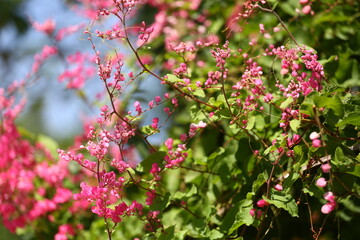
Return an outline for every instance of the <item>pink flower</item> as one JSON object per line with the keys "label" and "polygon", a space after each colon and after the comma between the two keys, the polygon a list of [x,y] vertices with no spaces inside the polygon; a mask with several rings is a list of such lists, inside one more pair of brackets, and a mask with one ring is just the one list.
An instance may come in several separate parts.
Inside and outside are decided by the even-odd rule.
{"label": "pink flower", "polygon": [[312,132],[309,137],[312,141],[313,140],[320,138],[320,137],[319,133],[315,132]]}
{"label": "pink flower", "polygon": [[309,14],[311,11],[311,6],[309,5],[307,5],[302,8],[302,12],[305,14]]}
{"label": "pink flower", "polygon": [[152,167],[150,171],[151,174],[155,176],[156,175],[161,171],[161,169],[157,163],[153,163],[152,166]]}
{"label": "pink flower", "polygon": [[288,69],[282,68],[280,72],[281,75],[284,75],[288,73],[290,71]]}
{"label": "pink flower", "polygon": [[334,210],[335,206],[331,203],[326,203],[326,204],[322,206],[321,211],[323,214],[328,214],[332,212]]}
{"label": "pink flower", "polygon": [[181,134],[180,136],[180,140],[184,142],[187,140],[187,134]]}
{"label": "pink flower", "polygon": [[102,106],[100,109],[102,112],[107,112],[109,108],[107,105]]}
{"label": "pink flower", "polygon": [[169,151],[170,150],[173,148],[173,139],[172,138],[168,138],[165,142],[165,145]]}
{"label": "pink flower", "polygon": [[269,93],[265,95],[264,98],[264,102],[269,103],[273,98],[272,94]]}
{"label": "pink flower", "polygon": [[331,191],[327,192],[326,192],[323,197],[324,197],[324,199],[330,202],[335,202],[335,197]]}
{"label": "pink flower", "polygon": [[336,205],[335,197],[332,192],[329,192],[325,193],[323,197],[324,197],[324,199],[328,201],[325,205],[322,206],[321,211],[324,214],[328,214],[334,210],[337,204]]}
{"label": "pink flower", "polygon": [[66,235],[66,234],[61,233],[57,233],[54,238],[56,240],[68,240],[68,239]]}
{"label": "pink flower", "polygon": [[327,183],[327,180],[326,182],[325,178],[322,177],[320,178],[316,181],[316,185],[320,187],[326,187]]}
{"label": "pink flower", "polygon": [[46,34],[51,35],[54,31],[56,23],[55,22],[53,19],[47,19],[43,24],[36,22],[33,23],[33,27],[37,30]]}
{"label": "pink flower", "polygon": [[257,206],[261,208],[265,206],[269,205],[269,203],[263,199],[262,199],[257,202]]}
{"label": "pink flower", "polygon": [[254,81],[255,85],[260,86],[264,83],[263,82],[261,79],[257,79]]}
{"label": "pink flower", "polygon": [[208,125],[205,122],[201,121],[197,124],[193,123],[190,124],[189,137],[191,138],[195,136],[197,129],[204,128]]}
{"label": "pink flower", "polygon": [[321,147],[321,140],[317,139],[314,139],[312,142],[312,146],[315,148],[317,148]]}
{"label": "pink flower", "polygon": [[143,112],[142,111],[141,105],[139,101],[135,101],[134,104],[134,106],[139,115]]}
{"label": "pink flower", "polygon": [[303,5],[307,4],[309,1],[310,0],[299,0],[299,3]]}
{"label": "pink flower", "polygon": [[274,188],[276,189],[274,190],[281,191],[283,190],[283,186],[281,184],[277,184],[277,186],[276,184]]}
{"label": "pink flower", "polygon": [[331,165],[328,163],[324,164],[321,166],[322,171],[325,173],[329,173],[331,168]]}
{"label": "pink flower", "polygon": [[251,216],[255,216],[256,211],[253,207],[252,209],[250,209],[249,213]]}
{"label": "pink flower", "polygon": [[151,205],[153,204],[153,200],[156,198],[156,194],[154,190],[153,190],[146,192],[147,197],[146,200],[146,205],[150,206]]}

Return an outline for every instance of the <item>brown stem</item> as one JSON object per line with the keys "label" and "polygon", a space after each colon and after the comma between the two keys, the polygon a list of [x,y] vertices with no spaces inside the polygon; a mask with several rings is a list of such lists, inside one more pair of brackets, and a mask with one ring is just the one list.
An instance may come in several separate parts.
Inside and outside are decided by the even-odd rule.
{"label": "brown stem", "polygon": [[286,31],[289,35],[293,42],[299,47],[300,47],[298,43],[292,34],[286,26],[280,17],[274,10],[270,9],[264,8],[258,5],[255,5],[255,7],[260,9],[260,10],[265,12],[272,13],[278,20],[282,26]]}
{"label": "brown stem", "polygon": [[[149,69],[142,61],[138,53],[138,50],[136,50],[129,39],[126,26],[125,19],[122,20],[118,15],[119,14],[115,14],[122,22],[124,26],[125,38],[126,41],[129,46],[134,54],[138,62],[144,70],[154,77],[163,82],[165,79],[159,76]],[[202,104],[217,110],[219,110],[219,108],[217,107],[202,101],[198,99],[194,96],[183,91],[175,85],[167,81],[165,81],[169,86],[182,94]]]}

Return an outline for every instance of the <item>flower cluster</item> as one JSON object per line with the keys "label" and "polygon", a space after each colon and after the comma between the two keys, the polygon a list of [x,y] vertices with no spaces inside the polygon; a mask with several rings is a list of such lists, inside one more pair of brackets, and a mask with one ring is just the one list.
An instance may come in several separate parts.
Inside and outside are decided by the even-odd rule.
{"label": "flower cluster", "polygon": [[72,199],[72,191],[64,186],[64,179],[67,179],[74,184],[79,184],[70,174],[67,163],[63,161],[55,161],[50,152],[40,143],[32,144],[29,140],[22,139],[18,129],[14,123],[24,105],[25,101],[16,104],[16,98],[11,94],[20,86],[15,86],[6,90],[2,88],[0,90],[0,110],[1,114],[0,131],[0,211],[2,216],[2,224],[13,232],[42,218],[47,218],[53,223],[56,215],[71,208],[72,214],[77,214],[87,208],[87,204],[82,203],[82,208],[73,208],[71,205],[76,203]]}

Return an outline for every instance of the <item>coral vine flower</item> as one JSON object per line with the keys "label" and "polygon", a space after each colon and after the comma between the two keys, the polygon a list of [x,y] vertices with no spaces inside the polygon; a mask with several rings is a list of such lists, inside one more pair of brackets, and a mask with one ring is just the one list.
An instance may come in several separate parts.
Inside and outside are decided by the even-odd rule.
{"label": "coral vine flower", "polygon": [[321,211],[324,214],[328,214],[332,212],[335,208],[337,204],[336,205],[335,197],[332,192],[328,192],[324,194],[324,199],[328,201],[325,205],[322,206]]}
{"label": "coral vine flower", "polygon": [[257,206],[261,208],[268,205],[270,204],[266,201],[267,200],[261,199],[257,202]]}
{"label": "coral vine flower", "polygon": [[277,186],[276,184],[274,188],[276,189],[274,190],[281,191],[283,190],[283,186],[281,184],[277,184]]}
{"label": "coral vine flower", "polygon": [[312,132],[309,137],[311,140],[317,139],[321,137],[320,136],[319,133],[315,132]]}
{"label": "coral vine flower", "polygon": [[320,178],[316,181],[316,185],[320,187],[326,187],[327,183],[327,180],[326,182],[325,178],[322,177]]}
{"label": "coral vine flower", "polygon": [[317,139],[314,139],[312,142],[312,146],[315,148],[317,148],[321,147],[321,140]]}
{"label": "coral vine flower", "polygon": [[328,163],[324,164],[321,166],[322,171],[325,173],[329,173],[331,168],[331,165]]}

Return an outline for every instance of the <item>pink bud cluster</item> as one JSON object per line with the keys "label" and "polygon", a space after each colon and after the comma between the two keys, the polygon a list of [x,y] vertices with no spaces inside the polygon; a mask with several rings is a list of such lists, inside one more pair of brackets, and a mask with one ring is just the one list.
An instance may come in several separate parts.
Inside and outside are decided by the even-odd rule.
{"label": "pink bud cluster", "polygon": [[[259,218],[262,216],[263,212],[262,210],[257,210],[254,208],[252,208],[249,213],[250,215],[254,217]],[[269,204],[266,200],[262,199],[261,199],[257,201],[256,205],[258,208],[262,208],[269,205]]]}
{"label": "pink bud cluster", "polygon": [[[223,49],[219,48],[214,49],[210,50],[211,53],[216,62],[216,67],[220,68],[220,70],[224,72],[225,70],[225,66],[226,60],[230,57],[231,53],[231,51],[229,47],[229,43],[227,40],[223,46]],[[222,76],[225,78],[226,78],[226,76]]]}
{"label": "pink bud cluster", "polygon": [[149,232],[156,232],[158,228],[163,228],[163,225],[161,223],[159,217],[158,219],[160,212],[158,211],[149,211],[146,217],[147,224],[146,222],[145,226],[145,230]]}
{"label": "pink bud cluster", "polygon": [[[116,177],[116,175],[113,171],[107,172],[104,170],[98,174],[99,178],[98,181],[100,185],[92,187],[85,183],[81,183],[81,192],[77,194],[74,194],[74,200],[86,200],[94,204],[91,209],[93,213],[97,214],[99,216],[107,218],[111,218],[115,222],[120,222],[123,217],[132,215],[137,214],[142,215],[142,210],[143,206],[139,203],[135,201],[129,206],[124,202],[117,203],[122,196],[124,181],[125,181],[124,177]],[[115,209],[109,206],[115,204]]]}
{"label": "pink bud cluster", "polygon": [[302,7],[301,12],[306,15],[309,14],[313,15],[315,14],[311,7],[311,2],[308,0],[299,0],[299,3],[304,6]]}
{"label": "pink bud cluster", "polygon": [[79,89],[83,87],[85,83],[86,80],[90,78],[95,75],[94,66],[90,63],[93,61],[93,57],[79,52],[76,52],[76,53],[67,57],[67,62],[71,68],[65,70],[58,78],[59,82],[63,82],[66,81],[67,83],[67,88],[72,89]]}
{"label": "pink bud cluster", "polygon": [[36,54],[34,57],[34,62],[32,68],[32,72],[31,72],[32,74],[37,73],[40,67],[43,63],[43,62],[53,55],[57,54],[58,52],[58,51],[57,47],[53,46],[51,46],[45,45],[40,53]]}
{"label": "pink bud cluster", "polygon": [[337,205],[334,194],[331,192],[326,192],[323,197],[328,202],[322,206],[321,211],[324,214],[328,214],[332,212],[336,207]]}
{"label": "pink bud cluster", "polygon": [[83,226],[78,224],[77,226],[73,226],[69,224],[62,224],[64,225],[60,225],[58,229],[58,233],[55,235],[54,240],[67,240],[69,236],[73,237],[75,236],[76,230],[74,229],[82,229],[83,227]]}
{"label": "pink bud cluster", "polygon": [[[242,75],[241,80],[236,83],[237,84],[232,86],[232,89],[235,90],[230,96],[236,98],[236,104],[241,111],[242,117],[243,118],[242,123],[245,128],[247,123],[246,116],[253,111],[256,110],[262,111],[263,107],[259,103],[259,99],[263,98],[264,102],[270,102],[273,97],[271,93],[265,93],[267,87],[263,84],[262,77],[262,67],[256,62],[252,59],[248,59],[246,62],[246,69]],[[249,91],[245,99],[242,97],[241,93],[245,90]]]}
{"label": "pink bud cluster", "polygon": [[198,129],[202,129],[206,127],[208,125],[205,122],[201,121],[197,124],[191,123],[190,125],[189,134],[188,132],[189,138],[191,138],[195,136]]}
{"label": "pink bud cluster", "polygon": [[149,39],[151,35],[151,34],[154,30],[154,27],[146,27],[146,25],[144,21],[143,21],[141,25],[141,29],[140,27],[138,38],[143,42],[142,44],[146,43],[146,41],[147,43]]}
{"label": "pink bud cluster", "polygon": [[[72,213],[77,213],[88,207],[82,203],[82,208],[73,208],[72,191],[64,186],[64,179],[67,179],[74,184],[78,184],[77,180],[71,176],[66,162],[60,161],[55,161],[50,152],[40,143],[33,144],[27,140],[22,138],[20,133],[14,122],[22,109],[25,102],[21,101],[17,104],[15,96],[6,94],[13,94],[16,89],[22,85],[16,83],[7,90],[0,88],[0,177],[0,213],[2,217],[2,224],[12,232],[32,222],[36,221],[40,218],[48,219],[51,225],[54,221],[55,216],[65,211]],[[78,176],[82,175],[80,172]]]}
{"label": "pink bud cluster", "polygon": [[313,132],[309,135],[311,136],[309,137],[312,141],[312,145],[314,148],[318,148],[321,147],[321,142],[320,138],[319,140],[320,136],[317,132]]}
{"label": "pink bud cluster", "polygon": [[[274,46],[270,46],[270,50],[267,50],[267,55],[275,55],[281,59],[282,59],[282,68],[280,72],[283,75],[287,74],[291,74],[292,78],[287,86],[285,86],[278,81],[276,85],[279,89],[283,93],[285,97],[292,97],[296,100],[301,94],[305,96],[314,90],[321,91],[321,81],[324,76],[323,68],[321,64],[317,61],[317,55],[311,50],[306,50],[301,48],[295,49],[287,49],[283,46],[276,48]],[[305,65],[306,69],[311,70],[311,76],[309,77],[305,71],[302,71],[303,67],[301,66],[301,62]],[[299,58],[298,54],[305,54]]]}
{"label": "pink bud cluster", "polygon": [[209,71],[208,73],[208,77],[206,81],[205,82],[205,87],[209,88],[214,86],[218,84],[220,81],[223,75],[222,72],[218,71]]}
{"label": "pink bud cluster", "polygon": [[115,174],[112,172],[106,174],[109,176],[102,176],[104,180],[109,182],[101,184],[104,187],[93,187],[89,186],[85,183],[82,183],[81,186],[82,191],[80,193],[73,195],[76,200],[82,199],[96,204],[91,208],[93,213],[97,214],[99,216],[112,219],[112,221],[116,223],[121,222],[122,218],[129,216],[138,214],[142,215],[143,206],[139,203],[135,201],[129,206],[123,201],[110,208],[110,204],[111,205],[115,204],[120,197],[118,193],[119,189],[122,185],[122,180],[115,180]]}
{"label": "pink bud cluster", "polygon": [[187,65],[184,63],[180,63],[180,66],[178,68],[174,69],[174,74],[178,76],[180,76],[182,74],[187,74]]}
{"label": "pink bud cluster", "polygon": [[35,22],[32,24],[35,29],[48,35],[52,35],[55,29],[56,23],[53,19],[48,19],[42,24],[38,22]]}
{"label": "pink bud cluster", "polygon": [[176,149],[175,150],[173,146],[173,142],[174,142],[172,138],[168,138],[165,142],[165,146],[166,146],[168,150],[167,154],[164,158],[164,159],[166,162],[165,168],[174,168],[180,165],[186,159],[188,155],[186,145],[184,144],[178,144]]}

